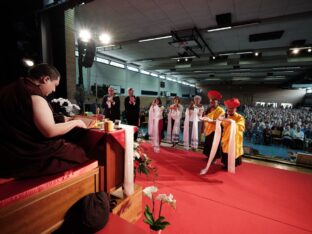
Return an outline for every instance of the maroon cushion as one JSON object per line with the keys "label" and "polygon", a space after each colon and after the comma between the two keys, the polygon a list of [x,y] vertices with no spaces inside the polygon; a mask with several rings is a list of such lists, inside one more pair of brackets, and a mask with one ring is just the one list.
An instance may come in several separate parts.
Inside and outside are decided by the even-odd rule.
{"label": "maroon cushion", "polygon": [[54,186],[62,183],[67,180],[78,176],[86,172],[98,167],[98,162],[94,160],[87,162],[78,166],[72,168],[64,172],[49,176],[44,177],[27,179],[17,180],[13,180],[9,182],[0,185],[0,207],[6,206],[11,203],[28,197],[34,194],[45,190]]}

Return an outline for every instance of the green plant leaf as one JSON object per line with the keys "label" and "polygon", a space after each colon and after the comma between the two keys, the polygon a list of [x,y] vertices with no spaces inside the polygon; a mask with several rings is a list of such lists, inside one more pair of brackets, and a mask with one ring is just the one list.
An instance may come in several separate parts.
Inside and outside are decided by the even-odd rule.
{"label": "green plant leaf", "polygon": [[147,206],[149,205],[146,205],[144,215],[146,219],[145,218],[144,222],[150,224],[148,225],[153,225],[154,223],[154,219],[149,207]]}

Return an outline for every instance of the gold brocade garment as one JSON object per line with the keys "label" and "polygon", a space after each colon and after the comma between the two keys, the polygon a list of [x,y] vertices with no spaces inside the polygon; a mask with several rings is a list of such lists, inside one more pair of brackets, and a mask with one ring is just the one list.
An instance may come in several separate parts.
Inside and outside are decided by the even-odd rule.
{"label": "gold brocade garment", "polygon": [[[209,118],[215,120],[217,119],[225,113],[224,109],[219,106],[217,108],[206,115],[204,116]],[[215,131],[215,123],[213,123],[205,121],[204,124],[204,130],[205,136],[209,135],[213,132]]]}
{"label": "gold brocade garment", "polygon": [[[243,116],[237,113],[236,113],[232,116],[228,116],[228,118],[233,120],[236,122],[236,126],[235,145],[235,154],[236,158],[244,154],[243,147],[243,134],[245,130],[245,120]],[[230,134],[230,123],[225,121],[222,121],[223,130],[221,142],[222,147],[222,151],[225,153],[228,153],[229,140]]]}

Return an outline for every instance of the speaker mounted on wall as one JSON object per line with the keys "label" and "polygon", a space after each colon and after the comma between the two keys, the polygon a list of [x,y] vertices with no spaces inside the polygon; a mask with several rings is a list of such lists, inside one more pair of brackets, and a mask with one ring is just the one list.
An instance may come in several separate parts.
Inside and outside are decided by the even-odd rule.
{"label": "speaker mounted on wall", "polygon": [[81,61],[82,66],[86,67],[87,68],[92,67],[96,51],[96,46],[94,40],[91,40],[87,42],[83,42],[80,40],[78,40],[78,51]]}

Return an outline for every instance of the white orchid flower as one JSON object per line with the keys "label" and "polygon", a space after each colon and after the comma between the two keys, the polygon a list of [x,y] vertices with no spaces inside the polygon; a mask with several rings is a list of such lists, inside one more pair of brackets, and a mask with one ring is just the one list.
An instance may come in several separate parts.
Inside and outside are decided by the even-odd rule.
{"label": "white orchid flower", "polygon": [[75,110],[80,110],[80,107],[78,105],[74,104],[72,104],[73,108],[77,109]]}
{"label": "white orchid flower", "polygon": [[157,192],[158,190],[159,189],[155,186],[150,186],[148,187],[147,187],[144,189],[143,190],[144,195],[148,197],[150,199],[152,199],[152,194]]}
{"label": "white orchid flower", "polygon": [[177,200],[173,199],[173,195],[171,194],[168,195],[168,196],[165,194],[159,194],[156,199],[164,202],[170,204],[175,210],[176,208],[176,201]]}

